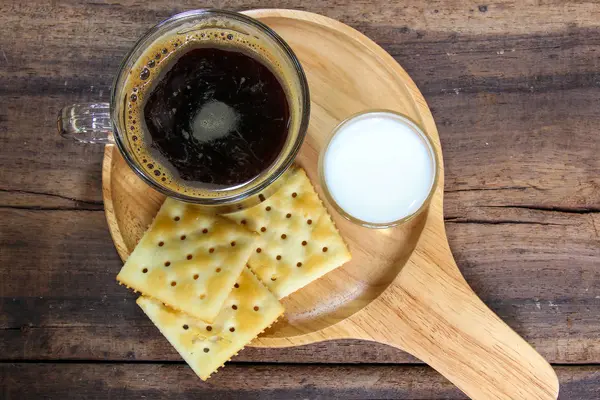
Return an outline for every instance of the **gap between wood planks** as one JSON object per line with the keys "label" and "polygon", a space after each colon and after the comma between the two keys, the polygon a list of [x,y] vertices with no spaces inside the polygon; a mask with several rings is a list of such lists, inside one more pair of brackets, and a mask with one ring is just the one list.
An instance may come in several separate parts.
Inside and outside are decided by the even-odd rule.
{"label": "gap between wood planks", "polygon": [[[52,197],[72,201],[74,206],[47,207],[39,205],[32,206],[10,205],[0,205],[0,209],[9,209],[33,211],[104,211],[103,201],[94,200],[84,200],[53,193],[40,192],[23,190],[7,189],[0,188],[0,192],[20,194],[26,194],[35,196]],[[589,214],[600,213],[600,207],[571,207],[549,206],[523,205],[515,205],[507,204],[505,205],[483,205],[477,207],[484,208],[514,208],[527,210],[576,214],[584,215]],[[493,225],[508,224],[551,225],[557,226],[561,224],[516,220],[511,219],[503,220],[500,219],[496,220],[472,219],[457,217],[445,217],[444,221],[449,223],[472,224],[489,224]],[[445,190],[445,193],[450,193],[474,191],[524,190],[528,189],[541,190],[546,190],[541,188],[533,186],[508,186],[510,187],[487,188],[476,188],[454,189]]]}
{"label": "gap between wood planks", "polygon": [[41,206],[32,206],[0,205],[0,209],[13,209],[39,211],[104,211],[104,206],[102,201],[94,200],[84,200],[53,193],[42,192],[14,189],[8,189],[0,188],[0,192],[11,194],[22,194],[27,195],[57,198],[73,202],[74,206],[49,207]]}

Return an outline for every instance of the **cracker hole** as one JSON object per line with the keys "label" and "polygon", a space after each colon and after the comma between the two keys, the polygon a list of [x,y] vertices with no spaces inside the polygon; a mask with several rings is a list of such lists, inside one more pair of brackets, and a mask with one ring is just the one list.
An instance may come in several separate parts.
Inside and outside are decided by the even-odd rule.
{"label": "cracker hole", "polygon": [[206,298],[206,295],[205,294],[201,294],[200,297],[201,301],[202,300]]}
{"label": "cracker hole", "polygon": [[286,214],[286,218],[289,218],[287,219],[291,218],[292,214],[291,216],[291,213],[287,213],[289,214]]}
{"label": "cracker hole", "polygon": [[206,325],[206,330],[208,331],[212,331],[212,326],[208,325],[207,327]]}
{"label": "cracker hole", "polygon": [[209,348],[205,348],[202,350],[206,353],[208,353],[210,351]]}
{"label": "cracker hole", "polygon": [[247,222],[244,218],[242,221],[241,219],[241,224],[244,225],[248,224],[247,223]]}
{"label": "cracker hole", "polygon": [[193,277],[194,280],[197,280],[199,277],[198,273],[197,275],[196,273]]}
{"label": "cracker hole", "polygon": [[322,250],[323,252],[327,252],[328,250],[328,248],[327,247],[323,247]]}
{"label": "cracker hole", "polygon": [[184,330],[188,330],[189,328],[190,327],[186,324],[185,324],[182,326]]}
{"label": "cracker hole", "polygon": [[308,225],[311,225],[312,224],[312,220],[310,219],[308,219],[307,222]]}
{"label": "cracker hole", "polygon": [[239,309],[238,308],[237,305],[233,304],[235,305],[232,305],[232,309],[235,310]]}
{"label": "cracker hole", "polygon": [[216,271],[218,273],[219,273],[223,270],[220,268],[216,268],[215,272]]}
{"label": "cracker hole", "polygon": [[259,307],[258,306],[254,306],[253,310],[254,308],[254,311],[259,311]]}
{"label": "cracker hole", "polygon": [[176,281],[172,281],[171,284],[172,287],[176,286],[177,282],[176,284]]}
{"label": "cracker hole", "polygon": [[265,201],[265,196],[263,194],[259,194],[259,199],[262,203],[263,202]]}
{"label": "cracker hole", "polygon": [[267,230],[266,227],[261,227],[261,232],[265,232]]}
{"label": "cracker hole", "polygon": [[297,193],[295,191],[293,194],[292,192],[292,197],[295,198],[297,197]]}
{"label": "cracker hole", "polygon": [[175,218],[174,216],[174,221],[178,221],[181,219],[179,218],[181,217],[177,216]]}
{"label": "cracker hole", "polygon": [[302,263],[300,262],[299,261],[296,265],[298,266],[296,267],[302,267]]}
{"label": "cracker hole", "polygon": [[278,279],[274,276],[272,276],[271,279],[272,281],[276,281]]}
{"label": "cracker hole", "polygon": [[164,242],[162,241],[161,240],[158,244],[159,248],[160,247],[164,246]]}
{"label": "cracker hole", "polygon": [[180,238],[180,240],[185,240],[186,239],[186,235],[182,235]]}
{"label": "cracker hole", "polygon": [[147,267],[146,269],[145,267],[142,271],[143,273],[147,273],[148,271]]}
{"label": "cracker hole", "polygon": [[231,332],[235,332],[235,328],[234,327],[230,327],[229,330]]}
{"label": "cracker hole", "polygon": [[206,228],[205,227],[202,231],[203,234],[207,234],[208,233],[208,229]]}
{"label": "cracker hole", "polygon": [[215,249],[214,248],[210,248],[209,251],[209,253],[214,253]]}
{"label": "cracker hole", "polygon": [[170,261],[166,261],[164,264],[165,267],[169,267],[171,265]]}
{"label": "cracker hole", "polygon": [[239,284],[237,283],[235,283],[234,287],[237,288],[239,288]]}
{"label": "cracker hole", "polygon": [[277,260],[281,260],[282,256],[281,258],[281,255],[277,255],[276,258]]}
{"label": "cracker hole", "polygon": [[193,256],[190,254],[187,255],[187,260],[191,260]]}
{"label": "cracker hole", "polygon": [[269,206],[268,206],[264,209],[268,212],[269,211],[271,211],[271,207]]}
{"label": "cracker hole", "polygon": [[282,234],[281,237],[281,239],[285,240],[287,237],[287,235],[286,234]]}
{"label": "cracker hole", "polygon": [[306,246],[307,245],[307,241],[303,241],[302,244],[302,246]]}
{"label": "cracker hole", "polygon": [[231,244],[232,247],[235,247],[236,243],[235,241],[232,241]]}
{"label": "cracker hole", "polygon": [[256,251],[257,253],[261,253],[262,249],[261,248],[257,248]]}

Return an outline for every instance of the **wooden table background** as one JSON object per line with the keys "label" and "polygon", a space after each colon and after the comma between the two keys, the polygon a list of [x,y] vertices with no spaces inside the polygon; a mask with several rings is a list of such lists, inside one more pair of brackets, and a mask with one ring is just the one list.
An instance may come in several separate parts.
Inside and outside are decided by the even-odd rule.
{"label": "wooden table background", "polygon": [[115,277],[121,265],[108,232],[101,199],[102,146],[80,145],[63,140],[56,134],[55,120],[58,108],[69,103],[107,100],[113,77],[122,57],[144,31],[175,12],[210,6],[237,10],[268,7],[295,8],[320,13],[347,23],[372,38],[397,59],[419,85],[437,121],[445,158],[445,216],[450,243],[463,274],[483,300],[554,365],[560,379],[562,399],[600,399],[600,4],[580,1],[500,1],[491,3],[464,1],[229,1],[217,2],[179,1],[10,1],[0,3],[0,382],[2,398],[137,398],[141,397],[218,398],[352,398],[461,399],[465,396],[437,373],[406,354],[383,345],[357,341],[337,341],[286,349],[247,349],[207,383],[201,383],[135,304],[133,294],[116,284]]}

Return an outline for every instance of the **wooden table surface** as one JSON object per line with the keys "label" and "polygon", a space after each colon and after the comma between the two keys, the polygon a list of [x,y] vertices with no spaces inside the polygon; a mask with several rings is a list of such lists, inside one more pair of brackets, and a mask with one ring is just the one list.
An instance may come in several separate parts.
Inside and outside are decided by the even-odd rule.
{"label": "wooden table surface", "polygon": [[80,145],[61,139],[56,132],[56,115],[60,107],[74,102],[107,101],[116,67],[139,35],[159,21],[182,10],[212,6],[235,10],[269,7],[296,8],[320,13],[344,22],[369,36],[395,57],[420,87],[437,122],[445,159],[445,216],[450,244],[463,274],[481,299],[554,365],[561,382],[561,399],[600,399],[600,3],[572,1],[516,2],[412,1],[226,1],[220,2],[174,1],[3,1],[0,5],[0,382],[2,398],[222,398],[344,398],[461,399],[466,397],[436,372],[405,353],[381,345],[357,341],[335,341],[288,349],[246,349],[207,383],[201,383],[136,305],[134,295],[114,282],[121,265],[107,229],[101,197],[102,146]]}

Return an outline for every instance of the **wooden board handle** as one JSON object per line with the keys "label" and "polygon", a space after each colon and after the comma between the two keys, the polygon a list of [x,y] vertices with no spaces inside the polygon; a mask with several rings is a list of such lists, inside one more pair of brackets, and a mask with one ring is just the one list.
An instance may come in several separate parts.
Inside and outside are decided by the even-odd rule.
{"label": "wooden board handle", "polygon": [[[414,253],[395,283],[382,294],[378,307],[369,307],[354,318],[354,336],[361,336],[394,346],[410,353],[430,365],[474,399],[556,399],[558,395],[558,380],[551,366],[527,343],[488,308],[470,288],[458,270],[445,239],[437,243],[438,247],[434,253]],[[446,248],[439,249],[440,243],[446,243]]]}

